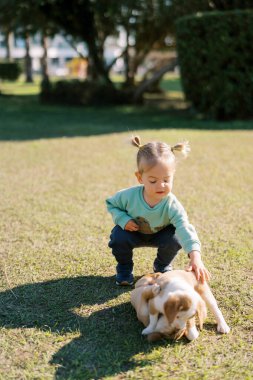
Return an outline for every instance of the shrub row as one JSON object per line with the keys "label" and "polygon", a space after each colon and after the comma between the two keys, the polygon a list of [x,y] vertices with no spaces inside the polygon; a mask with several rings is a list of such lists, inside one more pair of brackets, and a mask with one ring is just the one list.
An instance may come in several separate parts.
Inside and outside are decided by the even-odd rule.
{"label": "shrub row", "polygon": [[19,76],[21,73],[21,69],[18,63],[14,62],[0,62],[0,79],[5,80],[13,81],[17,80]]}
{"label": "shrub row", "polygon": [[115,89],[112,85],[88,81],[72,80],[61,80],[56,82],[42,82],[40,97],[41,101],[45,103],[57,104],[76,105],[84,106],[93,105],[97,106],[100,105],[112,105],[129,104],[132,95],[128,92]]}
{"label": "shrub row", "polygon": [[182,84],[185,92],[186,98],[192,102],[196,109],[212,117],[219,119],[247,118],[253,116],[253,11],[240,11],[236,11],[199,13],[194,15],[183,17],[178,20],[176,24],[177,36],[177,46],[182,78]]}

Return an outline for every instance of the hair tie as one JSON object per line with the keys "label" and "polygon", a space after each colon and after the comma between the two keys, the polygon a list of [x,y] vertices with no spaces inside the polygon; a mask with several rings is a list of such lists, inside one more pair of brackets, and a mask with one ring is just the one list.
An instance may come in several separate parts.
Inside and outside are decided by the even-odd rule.
{"label": "hair tie", "polygon": [[175,145],[171,147],[171,150],[174,155],[175,153],[175,151],[180,152],[183,157],[187,157],[190,151],[190,147],[188,141],[185,141],[178,143]]}
{"label": "hair tie", "polygon": [[145,146],[141,144],[140,137],[138,136],[133,136],[132,139],[132,144],[138,148],[139,150],[143,148]]}

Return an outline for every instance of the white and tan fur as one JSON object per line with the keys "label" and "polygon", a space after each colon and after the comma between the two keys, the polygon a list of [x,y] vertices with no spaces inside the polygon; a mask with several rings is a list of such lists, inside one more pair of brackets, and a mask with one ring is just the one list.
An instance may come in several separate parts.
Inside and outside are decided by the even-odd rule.
{"label": "white and tan fur", "polygon": [[[136,282],[135,288],[131,293],[131,302],[134,307],[135,308],[138,320],[142,322],[144,326],[148,326],[150,321],[149,305],[149,301],[159,294],[162,288],[157,283],[158,278],[163,274],[159,273],[156,273],[154,274],[149,274],[144,276]],[[188,331],[191,326],[195,325],[195,317],[188,320],[186,329],[179,329],[169,324],[167,319],[164,315],[160,315],[157,325],[154,332],[150,333],[148,336],[148,341],[155,341],[160,339],[166,336],[171,338],[178,339],[184,335],[188,336]]]}
{"label": "white and tan fur", "polygon": [[131,295],[131,302],[136,311],[138,320],[146,326],[149,324],[149,300],[153,298],[160,292],[161,288],[156,282],[157,278],[162,274],[159,273],[155,274],[149,274],[144,276],[139,280],[135,283],[135,289],[132,290]]}
{"label": "white and tan fur", "polygon": [[[136,289],[132,290],[134,292],[139,288],[147,287],[157,285],[155,293],[144,301],[144,297],[141,304],[142,316],[145,315],[145,328],[142,333],[150,336],[152,341],[152,334],[159,337],[171,335],[172,331],[178,331],[181,337],[184,333],[189,340],[196,339],[199,334],[195,322],[195,315],[198,315],[201,330],[206,314],[206,304],[214,315],[217,322],[217,331],[223,333],[228,333],[230,330],[227,324],[207,283],[202,284],[201,282],[196,280],[194,273],[180,270],[177,270],[160,274],[156,274],[156,278],[152,278],[151,275],[142,277],[136,284]],[[136,303],[131,300],[131,301],[137,312]],[[137,293],[141,294],[140,288]],[[134,293],[131,298],[135,299]],[[147,327],[148,318],[149,322]],[[144,304],[146,301],[146,307]]]}

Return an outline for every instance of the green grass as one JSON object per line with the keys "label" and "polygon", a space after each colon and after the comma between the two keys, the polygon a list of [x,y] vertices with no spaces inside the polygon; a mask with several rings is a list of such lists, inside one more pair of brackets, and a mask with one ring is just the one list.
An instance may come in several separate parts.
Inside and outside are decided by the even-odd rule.
{"label": "green grass", "polygon": [[6,95],[23,95],[21,96],[30,95],[36,95],[39,93],[40,83],[40,79],[39,77],[35,77],[33,83],[25,83],[25,79],[22,75],[19,80],[14,82],[4,81],[0,82],[0,92]]}
{"label": "green grass", "polygon": [[[0,97],[0,201],[1,209],[0,230],[0,262],[1,266],[0,293],[0,379],[149,379],[252,379],[252,307],[251,302],[252,276],[252,212],[253,190],[252,167],[252,121],[239,121],[224,123],[198,119],[186,110],[161,110],[149,107],[140,108],[128,107],[89,109],[41,106],[35,96]],[[183,138],[189,139],[192,149],[190,157],[178,165],[174,187],[175,193],[187,209],[190,219],[197,229],[203,245],[203,258],[212,275],[211,286],[226,319],[232,330],[228,336],[217,335],[214,320],[210,313],[198,340],[190,343],[183,339],[177,342],[166,340],[153,344],[141,336],[141,326],[130,303],[130,289],[120,289],[114,286],[115,262],[107,246],[109,234],[113,225],[104,203],[105,198],[121,188],[136,184],[134,177],[136,151],[128,143],[131,133],[136,130],[145,142],[153,138],[173,143]],[[135,276],[151,271],[155,252],[151,248],[135,250]],[[188,261],[183,251],[176,260],[174,268],[183,268]]]}
{"label": "green grass", "polygon": [[[21,76],[19,80],[15,82],[4,81],[0,83],[0,89],[4,94],[21,95],[33,95],[38,94],[39,91],[41,78],[38,76],[34,76],[34,83],[26,84],[24,76]],[[177,75],[171,74],[167,74],[164,78],[161,83],[161,88],[165,91],[169,91],[177,93],[179,97],[182,90],[180,79]],[[118,76],[114,75],[111,79],[116,83],[123,83],[123,77],[118,75]],[[59,80],[59,78],[55,77],[50,79],[54,81]]]}

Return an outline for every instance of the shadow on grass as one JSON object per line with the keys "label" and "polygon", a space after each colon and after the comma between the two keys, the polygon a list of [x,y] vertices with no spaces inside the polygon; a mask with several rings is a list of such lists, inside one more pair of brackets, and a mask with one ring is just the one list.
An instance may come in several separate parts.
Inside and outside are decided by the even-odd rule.
{"label": "shadow on grass", "polygon": [[[66,278],[54,281],[23,285],[4,292],[0,293],[0,324],[6,328],[37,328],[41,330],[50,331],[68,337],[68,333],[76,332],[80,335],[62,348],[52,357],[51,364],[57,365],[56,378],[61,379],[94,379],[117,374],[149,363],[147,358],[137,359],[133,357],[139,353],[147,353],[152,351],[156,345],[147,342],[145,338],[141,337],[141,325],[137,320],[133,309],[129,302],[114,306],[102,305],[110,299],[114,299],[128,289],[113,287],[113,277],[85,276],[84,277]],[[160,345],[177,344],[183,345],[187,342],[183,340],[179,342],[161,341]]]}
{"label": "shadow on grass", "polygon": [[33,139],[65,137],[86,136],[120,132],[131,132],[146,129],[174,129],[178,128],[185,129],[229,130],[233,129],[242,130],[248,130],[253,129],[253,121],[243,121],[219,122],[211,120],[205,120],[188,109],[184,108],[177,108],[174,101],[163,109],[156,107],[148,106],[136,107],[132,106],[110,107],[86,107],[52,106],[40,104],[37,96],[0,96],[0,140],[29,140]]}

